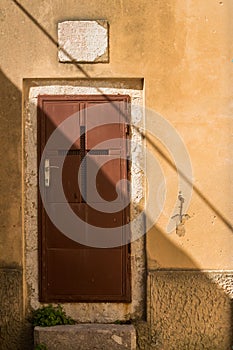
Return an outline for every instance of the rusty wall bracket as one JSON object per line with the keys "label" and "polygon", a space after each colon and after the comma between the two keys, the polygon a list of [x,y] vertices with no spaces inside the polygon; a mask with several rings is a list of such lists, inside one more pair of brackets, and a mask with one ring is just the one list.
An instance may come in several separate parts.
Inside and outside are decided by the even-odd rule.
{"label": "rusty wall bracket", "polygon": [[172,215],[172,219],[176,219],[176,233],[180,236],[184,236],[185,234],[185,229],[184,225],[185,223],[190,217],[189,215],[185,213],[184,215],[183,210],[183,205],[185,201],[184,196],[183,198],[182,193],[183,192],[179,191],[178,200],[180,201],[179,212],[179,213],[173,216]]}

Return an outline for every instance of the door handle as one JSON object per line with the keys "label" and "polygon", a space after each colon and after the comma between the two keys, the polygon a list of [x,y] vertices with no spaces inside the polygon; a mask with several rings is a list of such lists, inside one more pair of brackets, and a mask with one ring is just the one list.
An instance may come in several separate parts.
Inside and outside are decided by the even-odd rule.
{"label": "door handle", "polygon": [[50,165],[50,163],[49,159],[45,159],[44,170],[45,186],[45,187],[49,187],[50,183],[50,169],[53,168],[60,168],[57,166]]}

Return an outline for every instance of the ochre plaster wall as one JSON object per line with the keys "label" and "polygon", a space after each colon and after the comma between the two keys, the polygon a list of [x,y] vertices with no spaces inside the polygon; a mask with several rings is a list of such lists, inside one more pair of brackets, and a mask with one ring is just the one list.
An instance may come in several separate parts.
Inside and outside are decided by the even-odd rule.
{"label": "ochre plaster wall", "polygon": [[[145,77],[145,104],[171,122],[183,138],[191,158],[194,174],[194,183],[200,191],[221,213],[227,220],[231,222],[232,204],[231,162],[232,156],[231,140],[232,134],[231,116],[232,44],[232,27],[230,19],[233,8],[232,1],[146,1],[102,1],[78,2],[70,0],[68,5],[59,1],[21,1],[22,4],[53,38],[57,39],[57,22],[67,19],[108,19],[110,27],[110,64],[82,65],[91,77]],[[17,97],[22,91],[22,79],[34,77],[79,77],[84,76],[75,65],[58,63],[56,45],[11,1],[3,0],[1,4],[2,36],[4,49],[0,54],[1,69],[8,82],[4,91],[5,96],[3,118],[7,119],[3,127],[1,140],[4,144],[3,182],[3,202],[2,206],[4,229],[4,247],[1,257],[2,261],[21,263],[20,203],[20,113]],[[149,261],[157,261],[161,267],[191,267],[186,262],[176,258],[175,250],[179,249],[192,258],[198,268],[232,268],[231,252],[233,243],[232,231],[226,226],[221,216],[216,214],[195,191],[188,212],[191,218],[187,223],[186,236],[182,239],[174,235],[160,234],[174,246],[174,255],[166,257],[166,242],[161,238],[158,250],[153,229],[148,236]],[[168,194],[165,210],[158,223],[159,229],[163,232],[176,195],[175,180],[168,182]],[[164,168],[172,179],[172,172],[165,163]],[[7,195],[9,199],[7,205],[4,200]],[[15,245],[12,249],[12,239]],[[8,85],[13,86],[10,91]],[[6,146],[9,139],[10,145]]]}
{"label": "ochre plaster wall", "polygon": [[[57,41],[57,23],[64,20],[81,19],[107,19],[110,27],[110,62],[102,64],[86,64],[82,66],[90,77],[96,78],[129,77],[143,77],[145,82],[145,105],[158,113],[168,120],[182,137],[189,153],[194,173],[194,189],[192,198],[187,212],[191,218],[185,223],[186,235],[179,238],[174,229],[170,235],[165,232],[178,192],[176,171],[153,149],[154,155],[160,162],[167,180],[167,195],[164,209],[156,224],[147,235],[147,246],[148,268],[156,277],[157,269],[176,269],[233,270],[232,197],[233,193],[232,168],[232,137],[233,133],[232,110],[233,28],[232,24],[233,4],[231,0],[147,0],[105,0],[75,1],[41,0],[37,1],[21,0],[20,2],[37,21],[33,22],[16,4],[13,0],[2,0],[0,16],[1,22],[1,48],[0,54],[1,74],[1,113],[0,134],[1,175],[0,182],[1,195],[0,210],[0,262],[2,267],[20,270],[23,266],[24,246],[21,216],[22,205],[21,170],[22,137],[21,126],[21,99],[24,78],[69,78],[84,77],[76,65],[59,63],[57,57],[57,49],[52,37]],[[17,277],[23,286],[22,276],[20,272]],[[152,170],[148,162],[148,169]]]}

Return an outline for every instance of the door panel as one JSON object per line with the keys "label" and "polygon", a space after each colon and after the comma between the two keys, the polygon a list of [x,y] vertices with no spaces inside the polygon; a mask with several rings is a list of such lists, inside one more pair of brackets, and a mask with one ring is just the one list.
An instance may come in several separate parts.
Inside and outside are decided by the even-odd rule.
{"label": "door panel", "polygon": [[[48,275],[49,285],[48,292],[51,294],[59,294],[64,295],[64,293],[70,297],[74,295],[79,297],[80,300],[85,300],[87,295],[96,299],[105,300],[107,295],[117,296],[123,292],[122,287],[122,271],[123,265],[122,249],[92,249],[70,250],[50,249],[48,253],[48,263],[51,267]],[[121,264],[115,265],[115,263],[110,271],[108,264],[116,261],[121,262]],[[81,283],[76,283],[78,279]],[[64,283],[66,287],[64,291]]]}
{"label": "door panel", "polygon": [[[81,156],[75,154],[71,156],[70,155],[66,156],[63,165],[62,162],[62,157],[56,157],[48,155],[48,158],[50,162],[50,180],[49,187],[46,188],[46,200],[50,203],[57,203],[67,201],[70,203],[81,203],[81,197],[80,190],[78,184],[78,173],[81,161]],[[58,190],[59,175],[58,170],[62,168],[62,181],[64,193],[66,198],[64,198]]]}
{"label": "door panel", "polygon": [[[86,123],[88,132],[86,140],[87,144],[86,145],[88,149],[91,149],[100,143],[107,140],[118,139],[115,143],[115,148],[120,148],[122,144],[122,133],[123,125],[120,121],[123,119],[122,112],[122,105],[124,104],[124,100],[122,101],[111,101],[111,104],[107,101],[101,101],[98,103],[90,102],[87,104],[86,115]],[[98,148],[102,148],[100,145]]]}
{"label": "door panel", "polygon": [[[122,201],[122,188],[119,192],[119,197],[116,190],[116,186],[118,182],[122,179],[121,174],[121,163],[119,158],[109,156],[95,155],[87,155],[87,179],[89,186],[87,186],[87,203],[97,203],[103,201]],[[94,182],[94,176],[97,179]]]}
{"label": "door panel", "polygon": [[[66,301],[111,302],[129,302],[131,297],[130,286],[130,246],[126,245],[113,248],[96,248],[88,246],[88,224],[98,228],[109,229],[118,227],[121,232],[122,240],[125,234],[124,225],[128,222],[129,212],[127,185],[119,180],[127,180],[126,143],[127,137],[124,124],[120,123],[122,119],[122,106],[129,101],[128,96],[108,96],[108,102],[104,96],[81,96],[39,96],[38,113],[38,160],[40,160],[44,149],[45,159],[49,159],[50,169],[50,184],[41,189],[45,195],[46,204],[53,213],[60,215],[67,202],[71,210],[87,224],[83,228],[77,227],[77,242],[70,239],[52,223],[43,206],[39,195],[39,233],[40,285],[40,300],[46,302]],[[58,125],[60,137],[66,139],[71,135],[75,141],[69,149],[44,148],[48,140]],[[78,113],[74,123],[65,137],[62,123],[74,113]],[[60,179],[58,169],[62,169],[62,185],[65,197],[58,191]],[[85,245],[78,243],[81,236]],[[111,212],[104,211],[111,206]],[[68,219],[64,215],[63,222]],[[103,146],[98,144],[104,142]],[[92,176],[96,172],[97,176]]]}
{"label": "door panel", "polygon": [[[46,214],[46,224],[45,222],[46,228],[45,226],[46,234],[46,248],[48,249],[53,248],[66,249],[70,249],[86,247],[70,239],[58,230],[56,226],[52,223],[48,216]],[[82,203],[78,203],[80,204],[71,204],[71,208],[77,216],[78,216],[84,221],[86,221],[86,215],[87,217],[86,208],[86,204]],[[57,211],[56,210],[58,206],[60,207],[64,204],[52,204],[53,206],[53,210]],[[80,234],[80,228],[77,228],[77,239]],[[59,212],[60,214],[61,210],[59,207],[58,214]]]}
{"label": "door panel", "polygon": [[[67,118],[75,113],[79,112],[81,108],[80,104],[78,104],[73,101],[59,101],[47,100],[43,107],[43,111],[47,117],[46,119],[45,134],[47,140],[51,135],[54,130],[55,130],[59,125],[61,133],[61,137],[63,134],[63,128],[61,125]],[[77,125],[76,128],[72,128],[69,130],[70,134],[70,136],[74,136],[79,135],[79,125]],[[80,146],[80,142],[79,137],[72,148],[76,148],[75,147],[79,148]]]}

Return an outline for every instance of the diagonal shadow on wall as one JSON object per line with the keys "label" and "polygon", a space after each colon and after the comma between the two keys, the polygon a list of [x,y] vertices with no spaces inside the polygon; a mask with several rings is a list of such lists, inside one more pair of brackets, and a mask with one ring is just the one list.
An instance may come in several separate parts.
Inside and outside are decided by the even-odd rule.
{"label": "diagonal shadow on wall", "polygon": [[[185,259],[192,268],[187,271],[167,271],[159,268],[149,271],[147,320],[150,327],[149,342],[154,342],[154,348],[161,349],[169,343],[169,349],[182,349],[187,348],[192,349],[227,350],[231,348],[232,340],[232,304],[230,296],[232,285],[230,281],[232,274],[216,272],[211,275],[201,271],[187,254],[168,240],[165,233],[154,226],[152,233],[156,239],[166,245],[172,254],[179,254],[181,259]],[[7,254],[2,254],[1,269],[4,273],[3,280],[8,281],[1,283],[1,343],[2,349],[26,349],[28,345],[23,345],[19,331],[24,319],[22,303],[23,286],[20,261],[16,258],[15,249],[19,251],[22,260],[22,235],[18,234],[15,239],[11,239],[17,229],[20,233],[21,228],[18,209],[14,212],[13,208],[19,208],[21,204],[20,160],[21,124],[21,93],[1,72],[1,96],[3,96],[2,107],[3,112],[0,132],[3,146],[1,150],[2,167],[0,183],[2,197],[1,204],[1,245]],[[139,339],[140,348],[148,348],[148,344],[144,345]],[[19,306],[18,312],[15,311],[16,300]],[[16,277],[12,277],[12,270],[16,271]],[[18,280],[11,285],[13,279]],[[205,201],[207,206],[212,203]],[[13,296],[12,291],[17,295]],[[12,327],[15,321],[16,326]]]}
{"label": "diagonal shadow on wall", "polygon": [[[159,349],[168,343],[171,350],[171,340],[174,345],[174,349],[181,349],[191,343],[194,349],[201,345],[203,349],[228,350],[232,340],[232,335],[230,331],[232,324],[232,303],[226,290],[231,287],[227,284],[228,276],[217,272],[211,275],[198,271],[198,267],[186,253],[172,243],[163,232],[155,226],[152,230],[155,240],[166,246],[171,255],[179,255],[181,260],[186,262],[192,270],[184,271],[174,271],[163,270],[159,267],[153,270],[148,271],[148,284],[147,321],[146,326],[150,328],[145,345],[144,337],[137,337],[141,349],[148,349],[149,343]],[[12,231],[8,230],[14,221],[14,217],[9,218],[8,213],[11,209],[10,200],[3,204],[4,214],[1,218],[1,223],[3,223],[1,239],[5,235],[5,242],[1,245],[7,253],[8,258],[1,263],[1,331],[1,349],[31,349],[32,339],[28,333],[28,329],[24,322],[25,318],[23,311],[23,282],[20,264],[14,264],[14,250],[20,246],[21,260],[23,255],[22,244],[22,236],[18,235],[13,246],[11,237]],[[15,141],[14,145],[18,144],[20,149],[21,135],[21,93],[1,72],[1,84],[3,91],[1,134],[7,146],[11,149],[11,136]],[[2,155],[3,164],[8,163],[8,184],[5,183],[6,176],[5,172],[1,172],[1,189],[5,194],[4,198],[9,198],[11,194],[8,190],[17,185],[18,195],[14,197],[18,209],[21,204],[20,191],[21,193],[20,180],[21,175],[18,169],[19,159],[19,152],[10,163],[7,153]],[[10,126],[15,121],[15,130],[12,136]],[[9,96],[17,97],[12,102]],[[4,139],[4,133],[9,136]],[[137,328],[140,334],[140,324]]]}
{"label": "diagonal shadow on wall", "polygon": [[[169,239],[166,233],[155,225],[148,233],[153,236],[153,241],[166,252],[166,256],[163,261],[157,261],[155,267],[148,268],[147,273],[147,323],[140,322],[137,327],[138,335],[138,349],[167,349],[172,350],[195,349],[218,350],[226,350],[231,349],[233,342],[233,301],[232,284],[233,276],[232,271],[204,271],[199,269],[196,262],[186,254],[183,250],[172,243]],[[186,269],[163,269],[162,265],[171,266],[174,258],[179,260],[184,265],[189,267]],[[150,336],[145,340],[145,333]]]}

